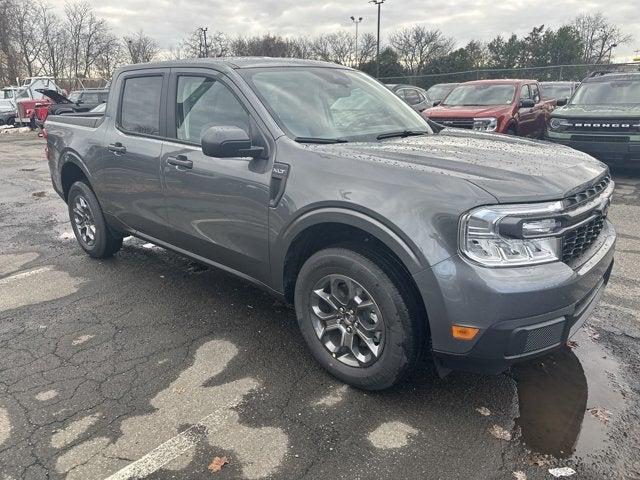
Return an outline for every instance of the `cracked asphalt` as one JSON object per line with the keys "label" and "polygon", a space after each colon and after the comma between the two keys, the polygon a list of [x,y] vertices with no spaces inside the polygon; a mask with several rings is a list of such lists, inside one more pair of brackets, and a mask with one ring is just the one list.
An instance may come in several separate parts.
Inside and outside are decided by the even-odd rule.
{"label": "cracked asphalt", "polygon": [[[640,172],[614,172],[617,188],[610,215],[619,233],[616,262],[608,289],[588,325],[565,350],[497,376],[454,373],[440,380],[427,359],[409,382],[382,393],[365,393],[338,383],[316,365],[304,345],[291,310],[245,282],[136,239],[127,239],[123,250],[109,261],[92,260],[75,244],[65,206],[51,188],[42,142],[32,133],[0,134],[0,479],[198,479],[202,478],[339,479],[401,478],[410,479],[496,479],[553,478],[548,469],[570,466],[580,479],[640,478],[640,281]],[[208,470],[213,458],[226,456],[228,461],[217,474]]]}

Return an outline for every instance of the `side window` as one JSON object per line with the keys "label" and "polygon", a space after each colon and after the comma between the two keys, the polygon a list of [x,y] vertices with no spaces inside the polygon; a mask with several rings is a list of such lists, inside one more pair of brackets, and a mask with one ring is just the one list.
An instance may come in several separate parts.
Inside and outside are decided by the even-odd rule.
{"label": "side window", "polygon": [[92,92],[90,93],[84,93],[82,96],[82,101],[85,103],[95,104],[99,102],[97,93]]}
{"label": "side window", "polygon": [[535,103],[541,102],[540,101],[540,95],[538,87],[536,84],[531,84],[533,85],[530,85],[532,99],[533,99]]}
{"label": "side window", "polygon": [[160,102],[162,91],[162,87],[163,77],[159,75],[155,76],[131,77],[125,79],[123,90],[119,124],[122,129],[128,132],[151,135],[160,135]]}
{"label": "side window", "polygon": [[408,104],[413,105],[417,105],[421,101],[419,92],[417,90],[413,89],[406,89],[405,92],[405,98]]}
{"label": "side window", "polygon": [[532,99],[531,98],[529,87],[528,85],[523,85],[521,88],[520,96],[520,100],[528,99]]}
{"label": "side window", "polygon": [[106,102],[108,99],[108,93],[104,92],[99,94],[99,99],[100,103]]}
{"label": "side window", "polygon": [[176,111],[176,133],[177,139],[200,145],[202,133],[208,128],[214,126],[235,126],[241,128],[251,135],[249,115],[235,95],[222,83],[212,78],[200,76],[179,76],[177,86]]}

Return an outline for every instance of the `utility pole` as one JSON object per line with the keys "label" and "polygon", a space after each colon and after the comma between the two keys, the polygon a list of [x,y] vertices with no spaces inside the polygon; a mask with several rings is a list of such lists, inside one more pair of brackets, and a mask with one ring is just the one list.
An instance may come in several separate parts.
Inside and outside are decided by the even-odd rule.
{"label": "utility pole", "polygon": [[208,49],[207,36],[208,27],[199,27],[199,30],[202,32],[203,36],[203,48],[204,58],[208,58],[208,53],[209,53]]}
{"label": "utility pole", "polygon": [[358,17],[356,20],[356,17],[352,16],[351,15],[351,19],[355,25],[355,64],[356,68],[359,68],[358,46],[358,27],[359,23],[363,20],[363,17]]}
{"label": "utility pole", "polygon": [[380,78],[380,32],[381,10],[381,6],[385,0],[371,0],[368,2],[377,6],[377,36],[376,59],[376,78]]}

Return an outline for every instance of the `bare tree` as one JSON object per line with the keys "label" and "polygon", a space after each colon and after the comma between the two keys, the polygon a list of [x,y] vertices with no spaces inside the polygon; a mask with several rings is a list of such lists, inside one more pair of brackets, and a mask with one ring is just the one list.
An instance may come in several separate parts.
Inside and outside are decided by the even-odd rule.
{"label": "bare tree", "polygon": [[[201,58],[207,55],[210,57],[220,57],[229,55],[231,47],[231,43],[228,36],[222,32],[216,31],[207,35],[207,43],[205,48],[203,31],[199,28],[196,28],[186,36],[177,48],[182,56],[186,58]],[[178,50],[174,49],[174,53]]]}
{"label": "bare tree", "polygon": [[15,36],[15,28],[17,12],[15,0],[0,0],[0,80],[5,84],[13,84],[20,73],[21,68],[19,57],[20,56],[14,42]]}
{"label": "bare tree", "polygon": [[375,57],[376,47],[377,43],[377,39],[375,35],[371,33],[365,33],[359,37],[358,42],[358,57],[355,64],[358,66],[373,60]]}
{"label": "bare tree", "polygon": [[105,50],[111,48],[112,40],[108,25],[104,19],[99,19],[88,2],[82,1],[65,4],[65,27],[68,31],[70,40],[69,45],[70,64],[69,69],[70,76],[78,78],[89,76],[98,58],[104,54]]}
{"label": "bare tree", "polygon": [[20,54],[20,59],[28,76],[32,76],[37,75],[40,71],[40,65],[38,61],[43,46],[42,33],[38,26],[38,11],[45,7],[37,1],[34,3],[23,2],[15,4],[14,30],[15,38]]}
{"label": "bare tree", "polygon": [[391,35],[390,40],[391,45],[398,55],[400,62],[413,74],[417,74],[423,70],[427,64],[450,53],[453,49],[454,43],[453,39],[444,36],[440,30],[429,30],[423,26],[417,25],[412,27],[400,30]]}
{"label": "bare tree", "polygon": [[42,37],[42,50],[40,56],[40,61],[44,70],[48,76],[61,77],[64,73],[68,59],[67,53],[69,41],[66,31],[62,26],[60,19],[52,12],[47,4],[41,3],[38,9],[38,28],[40,29]]}
{"label": "bare tree", "polygon": [[152,61],[159,53],[159,47],[157,42],[141,30],[135,33],[124,37],[124,43],[128,51],[131,63],[144,63]]}
{"label": "bare tree", "polygon": [[611,24],[603,14],[599,12],[592,14],[583,14],[576,17],[570,25],[577,31],[583,47],[583,57],[582,59],[584,63],[602,63],[610,60],[612,50],[617,45],[627,44],[632,40],[632,36],[625,34],[615,25]]}

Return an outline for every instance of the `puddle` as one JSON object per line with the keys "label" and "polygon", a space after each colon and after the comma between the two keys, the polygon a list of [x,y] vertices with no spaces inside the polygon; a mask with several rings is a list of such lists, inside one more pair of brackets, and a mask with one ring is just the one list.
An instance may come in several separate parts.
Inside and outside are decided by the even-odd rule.
{"label": "puddle", "polygon": [[[518,391],[520,415],[516,422],[520,427],[524,443],[536,453],[549,455],[561,459],[572,457],[584,459],[603,453],[608,445],[611,425],[624,411],[626,404],[623,391],[627,389],[623,382],[619,364],[600,345],[581,330],[572,338],[579,345],[573,349],[566,349],[547,357],[519,365],[512,368]],[[597,407],[604,408],[611,413],[611,420],[605,423],[586,410]]]}

